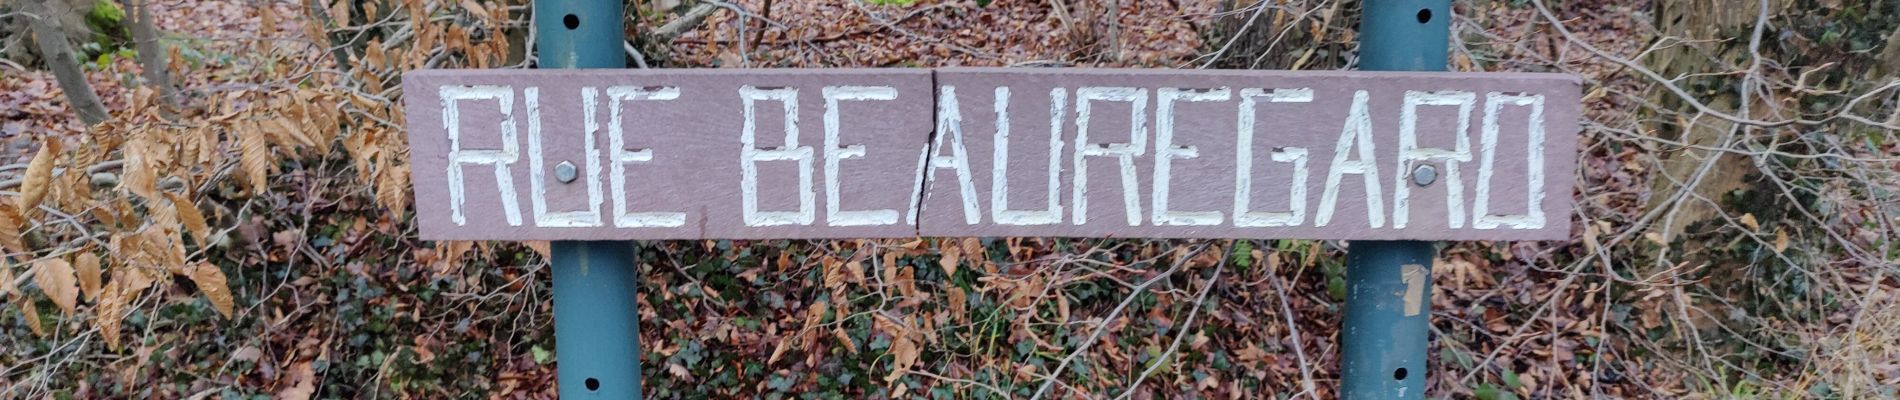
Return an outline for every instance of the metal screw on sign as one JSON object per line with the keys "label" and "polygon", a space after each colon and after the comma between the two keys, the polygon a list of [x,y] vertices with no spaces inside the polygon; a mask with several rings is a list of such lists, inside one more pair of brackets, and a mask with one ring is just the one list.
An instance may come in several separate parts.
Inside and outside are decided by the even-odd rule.
{"label": "metal screw on sign", "polygon": [[[1427,186],[1436,181],[1437,173],[1435,166],[1431,164],[1421,164],[1412,171],[1412,182],[1419,186]],[[559,176],[559,172],[557,169],[557,176]]]}
{"label": "metal screw on sign", "polygon": [[564,161],[555,166],[555,176],[557,180],[563,183],[572,183],[577,177],[577,170],[575,165],[568,161]]}

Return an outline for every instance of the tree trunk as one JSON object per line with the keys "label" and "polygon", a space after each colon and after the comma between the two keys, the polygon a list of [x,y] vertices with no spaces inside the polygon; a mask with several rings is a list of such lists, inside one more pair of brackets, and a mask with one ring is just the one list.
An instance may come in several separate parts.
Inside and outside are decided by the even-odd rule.
{"label": "tree trunk", "polygon": [[133,12],[134,20],[131,25],[131,29],[142,70],[142,77],[148,84],[156,87],[164,104],[176,107],[181,99],[177,98],[177,90],[170,78],[166,56],[169,55],[159,41],[159,34],[149,11],[149,0],[129,0],[127,5]]}
{"label": "tree trunk", "polygon": [[78,61],[65,33],[61,28],[60,14],[44,0],[31,0],[23,2],[30,14],[27,19],[45,64],[54,74],[58,83],[72,107],[81,120],[89,126],[98,124],[109,119],[109,114],[96,93],[87,81],[83,67]]}
{"label": "tree trunk", "polygon": [[[1724,64],[1749,65],[1748,40],[1759,12],[1759,2],[1752,1],[1708,0],[1673,0],[1654,3],[1657,26],[1663,36],[1693,42],[1653,53],[1647,64],[1662,76],[1686,76],[1721,70]],[[1656,102],[1679,113],[1684,118],[1668,122],[1652,130],[1662,137],[1693,146],[1658,153],[1662,161],[1661,175],[1654,180],[1651,207],[1674,207],[1665,200],[1682,190],[1689,190],[1693,195],[1720,202],[1724,194],[1748,188],[1747,175],[1756,170],[1747,158],[1733,153],[1709,149],[1723,147],[1722,139],[1743,128],[1733,122],[1713,117],[1690,119],[1697,111],[1672,95],[1657,90]],[[1680,214],[1654,227],[1665,241],[1672,242],[1694,223],[1715,218],[1720,210],[1692,197],[1682,199]],[[1707,92],[1701,101],[1718,112],[1738,114],[1743,108],[1731,82],[1722,88]],[[1763,117],[1765,106],[1761,99],[1751,99],[1750,115],[1740,115],[1749,118]],[[1772,0],[1769,5],[1771,14],[1788,6],[1788,0]],[[1695,179],[1704,163],[1716,163],[1700,180]]]}

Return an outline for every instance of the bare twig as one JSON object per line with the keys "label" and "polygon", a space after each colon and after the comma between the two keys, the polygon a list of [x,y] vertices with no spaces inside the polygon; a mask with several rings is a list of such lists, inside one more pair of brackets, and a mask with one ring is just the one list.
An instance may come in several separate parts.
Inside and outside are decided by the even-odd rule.
{"label": "bare twig", "polygon": [[1059,380],[1061,375],[1074,360],[1082,354],[1087,352],[1092,345],[1113,325],[1113,321],[1150,286],[1166,279],[1195,257],[1208,248],[1209,244],[1202,244],[1187,254],[1178,258],[1171,264],[1169,269],[1139,284],[1112,310],[1104,316],[1088,338],[1080,342],[1076,350],[1065,356],[1055,369],[1053,369],[1031,398],[1031,400],[1040,399]]}
{"label": "bare twig", "polygon": [[646,40],[656,43],[666,43],[690,30],[697,28],[704,20],[715,12],[719,7],[707,2],[703,2],[690,9],[679,17],[646,34]]}
{"label": "bare twig", "polygon": [[1170,360],[1177,351],[1185,338],[1189,336],[1198,317],[1208,295],[1217,284],[1227,264],[1227,257],[1222,257],[1218,263],[1215,270],[1186,312],[1188,315],[1168,347],[1162,354],[1155,358],[1148,368],[1144,369],[1122,394],[1116,399],[1126,399],[1131,397],[1143,382],[1147,378]]}
{"label": "bare twig", "polygon": [[1281,313],[1289,331],[1289,339],[1292,343],[1301,372],[1301,395],[1311,397],[1317,397],[1316,384],[1313,378],[1313,371],[1304,350],[1303,341],[1285,290],[1277,273],[1273,272],[1278,266],[1268,266],[1268,281],[1275,291],[1281,308]]}

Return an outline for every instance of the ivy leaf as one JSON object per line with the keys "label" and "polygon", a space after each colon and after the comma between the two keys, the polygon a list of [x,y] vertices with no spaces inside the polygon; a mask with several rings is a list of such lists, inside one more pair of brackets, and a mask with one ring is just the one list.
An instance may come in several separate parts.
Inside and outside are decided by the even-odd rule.
{"label": "ivy leaf", "polygon": [[545,349],[538,345],[531,347],[532,357],[536,364],[544,365],[553,360],[553,353]]}

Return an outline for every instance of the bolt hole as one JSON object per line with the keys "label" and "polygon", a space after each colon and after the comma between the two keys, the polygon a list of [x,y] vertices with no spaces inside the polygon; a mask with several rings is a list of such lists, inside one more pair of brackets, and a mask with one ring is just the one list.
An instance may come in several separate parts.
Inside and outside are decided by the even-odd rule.
{"label": "bolt hole", "polygon": [[585,387],[590,391],[598,391],[600,387],[600,383],[598,379],[594,378],[587,378],[584,383]]}
{"label": "bolt hole", "polygon": [[580,22],[578,17],[573,14],[568,14],[563,17],[563,23],[566,28],[570,30],[573,30],[578,28]]}
{"label": "bolt hole", "polygon": [[1397,368],[1393,374],[1394,380],[1404,380],[1408,376],[1408,372],[1406,368]]}
{"label": "bolt hole", "polygon": [[1430,9],[1420,9],[1416,15],[1416,19],[1420,24],[1428,23],[1432,20],[1433,14]]}

